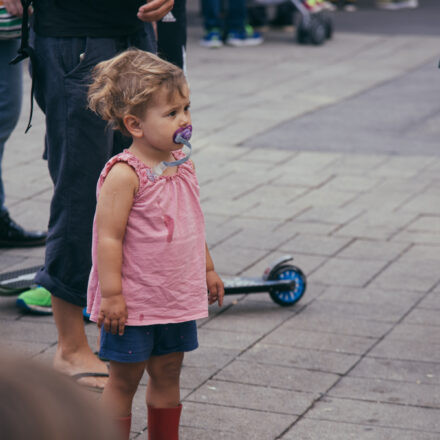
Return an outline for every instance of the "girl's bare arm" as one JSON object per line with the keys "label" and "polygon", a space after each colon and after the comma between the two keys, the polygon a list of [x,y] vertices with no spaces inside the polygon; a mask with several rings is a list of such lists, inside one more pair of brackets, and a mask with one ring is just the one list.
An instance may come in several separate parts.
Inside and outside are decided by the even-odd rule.
{"label": "girl's bare arm", "polygon": [[96,222],[98,240],[97,251],[97,267],[102,299],[98,323],[99,327],[103,324],[106,331],[110,331],[114,334],[123,333],[127,316],[125,301],[122,295],[122,279],[121,275],[122,265],[122,246],[129,214],[132,206],[134,197],[138,188],[138,179],[136,174],[127,164],[119,163],[114,165],[102,185],[97,203]]}

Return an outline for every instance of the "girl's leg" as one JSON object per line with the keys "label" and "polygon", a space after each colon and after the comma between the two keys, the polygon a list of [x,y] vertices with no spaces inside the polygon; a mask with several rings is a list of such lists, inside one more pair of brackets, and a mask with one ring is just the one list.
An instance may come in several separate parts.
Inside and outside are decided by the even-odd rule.
{"label": "girl's leg", "polygon": [[133,363],[123,363],[110,361],[110,377],[103,391],[102,400],[104,404],[113,415],[116,423],[119,427],[122,435],[121,439],[128,440],[131,426],[131,411],[133,398],[143,374],[145,367],[145,362]]}
{"label": "girl's leg", "polygon": [[102,401],[115,417],[128,417],[131,413],[132,400],[137,389],[145,368],[145,362],[133,363],[123,363],[111,361],[109,370],[110,374],[109,378],[102,395]]}
{"label": "girl's leg", "polygon": [[183,352],[178,352],[160,356],[152,356],[147,363],[147,371],[150,377],[147,388],[148,424],[148,440],[178,440],[179,425],[182,406],[180,403],[180,372],[183,359]]}
{"label": "girl's leg", "polygon": [[147,390],[147,405],[154,407],[165,408],[177,407],[180,403],[180,373],[184,355],[182,352],[177,352],[159,356],[152,356],[148,359],[146,368],[149,375],[149,380]]}

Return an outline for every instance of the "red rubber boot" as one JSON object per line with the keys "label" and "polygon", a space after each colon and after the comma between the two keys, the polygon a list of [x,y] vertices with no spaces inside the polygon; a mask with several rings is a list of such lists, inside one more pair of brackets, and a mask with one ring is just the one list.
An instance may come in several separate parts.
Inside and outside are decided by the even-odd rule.
{"label": "red rubber boot", "polygon": [[182,404],[174,408],[155,408],[148,405],[148,440],[179,440],[179,427],[180,417],[182,409]]}
{"label": "red rubber boot", "polygon": [[132,419],[131,415],[126,417],[122,417],[115,419],[116,424],[119,429],[121,433],[121,440],[129,440],[130,431],[131,427],[131,419]]}

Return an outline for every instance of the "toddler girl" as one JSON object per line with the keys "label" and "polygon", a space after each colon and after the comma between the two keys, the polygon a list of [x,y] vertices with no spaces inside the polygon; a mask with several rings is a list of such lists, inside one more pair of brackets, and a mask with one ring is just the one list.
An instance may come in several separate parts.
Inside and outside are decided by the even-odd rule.
{"label": "toddler girl", "polygon": [[222,281],[216,273],[205,242],[204,220],[199,201],[199,189],[193,164],[180,149],[184,146],[174,142],[175,132],[189,131],[191,122],[188,85],[181,69],[151,54],[138,50],[129,50],[96,66],[89,92],[89,107],[115,128],[134,139],[130,148],[114,157],[106,164],[98,182],[97,193],[98,200],[94,224],[92,256],[93,262],[88,291],[88,312],[101,329],[100,356],[110,361],[110,376],[103,393],[103,401],[112,410],[128,440],[130,428],[132,400],[145,369],[149,376],[146,397],[148,409],[148,439],[153,440],[177,440],[181,409],[179,379],[184,352],[196,349],[198,345],[195,320],[208,316],[208,302],[222,305],[224,292]]}

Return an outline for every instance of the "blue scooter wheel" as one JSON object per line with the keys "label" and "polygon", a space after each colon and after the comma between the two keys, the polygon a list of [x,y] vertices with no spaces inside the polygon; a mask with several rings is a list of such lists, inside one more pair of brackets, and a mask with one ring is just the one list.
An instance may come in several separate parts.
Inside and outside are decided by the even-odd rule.
{"label": "blue scooter wheel", "polygon": [[273,290],[269,292],[271,299],[278,304],[285,307],[292,306],[300,300],[306,291],[306,277],[302,271],[298,267],[291,265],[285,265],[276,269],[273,274],[270,274],[269,279],[272,280],[294,280],[294,287],[292,290],[286,291]]}

